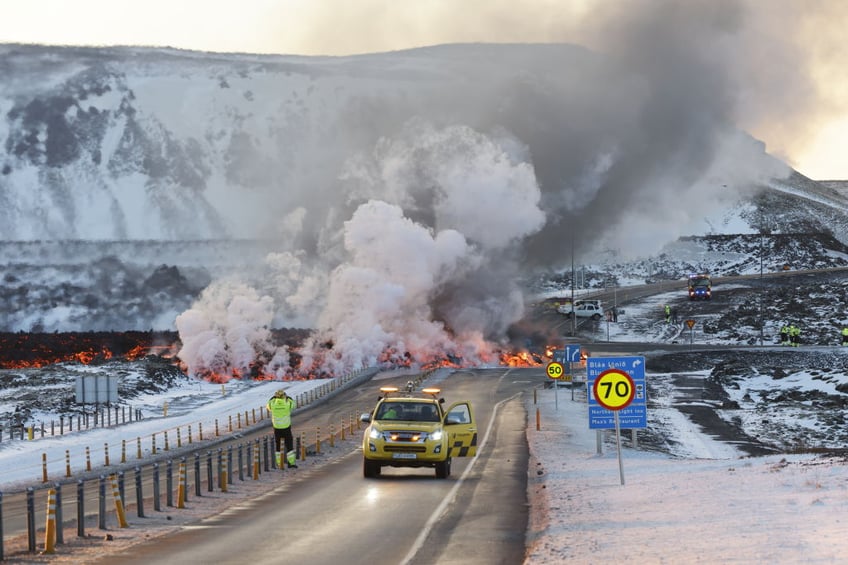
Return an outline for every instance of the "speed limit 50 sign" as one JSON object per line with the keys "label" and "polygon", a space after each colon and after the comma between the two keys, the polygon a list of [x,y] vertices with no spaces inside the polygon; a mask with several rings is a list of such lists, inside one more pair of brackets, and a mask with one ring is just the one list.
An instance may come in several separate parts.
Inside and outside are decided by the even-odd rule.
{"label": "speed limit 50 sign", "polygon": [[647,418],[645,372],[645,357],[638,357],[588,357],[587,362],[587,384],[589,396],[589,419],[590,429],[611,429],[615,428],[614,413],[618,414],[621,428],[647,428]]}
{"label": "speed limit 50 sign", "polygon": [[546,367],[546,372],[549,378],[554,379],[560,379],[564,374],[564,366],[558,362],[554,361],[548,363]]}

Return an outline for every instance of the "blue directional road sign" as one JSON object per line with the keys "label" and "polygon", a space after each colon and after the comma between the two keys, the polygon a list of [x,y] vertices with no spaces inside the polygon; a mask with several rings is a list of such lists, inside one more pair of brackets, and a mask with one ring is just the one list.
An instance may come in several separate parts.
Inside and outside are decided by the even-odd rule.
{"label": "blue directional road sign", "polygon": [[566,351],[565,349],[556,349],[552,351],[552,361],[559,363],[564,366],[567,364]]}
{"label": "blue directional road sign", "polygon": [[566,353],[566,361],[572,363],[579,363],[581,359],[580,360],[581,345],[577,344],[566,345],[565,355]]}
{"label": "blue directional road sign", "polygon": [[613,369],[626,373],[632,379],[635,389],[633,400],[624,408],[618,411],[620,429],[647,428],[647,418],[645,368],[645,358],[641,356],[635,357],[588,357],[587,362],[587,376],[589,419],[589,429],[615,429],[614,412],[601,406],[593,396],[594,381],[602,372]]}

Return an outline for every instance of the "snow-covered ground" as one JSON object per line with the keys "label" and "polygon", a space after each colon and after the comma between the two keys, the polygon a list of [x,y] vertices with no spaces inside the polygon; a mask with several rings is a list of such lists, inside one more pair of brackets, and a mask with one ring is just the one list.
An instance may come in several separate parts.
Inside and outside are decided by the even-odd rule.
{"label": "snow-covered ground", "polygon": [[[526,396],[530,453],[528,494],[531,510],[526,564],[623,560],[642,563],[723,562],[751,563],[840,562],[847,546],[841,535],[842,517],[848,509],[848,469],[844,458],[811,454],[747,456],[735,444],[719,442],[680,410],[675,398],[674,373],[652,371],[650,362],[646,370],[651,395],[647,431],[638,433],[639,447],[632,447],[629,433],[622,438],[621,471],[613,433],[606,432],[599,453],[597,432],[589,430],[585,394],[578,390],[573,400],[568,389],[539,389],[535,398]],[[103,445],[108,443],[113,462],[121,456],[121,439],[128,441],[129,458],[134,457],[138,437],[147,456],[155,433],[160,451],[164,446],[164,430],[169,430],[172,448],[179,428],[185,443],[189,424],[196,439],[201,424],[207,437],[217,419],[223,429],[229,417],[260,409],[274,390],[283,385],[296,397],[324,385],[328,381],[260,382],[232,380],[224,386],[183,378],[165,390],[137,396],[130,401],[145,417],[140,421],[113,428],[67,433],[61,440],[37,437],[36,441],[0,441],[0,491],[41,482],[42,454],[46,454],[51,480],[62,479],[67,449],[75,472],[82,467],[86,446],[91,446],[94,467],[103,461]],[[814,403],[803,401],[792,406],[773,404],[768,415],[755,408],[751,397],[797,392],[833,390],[835,374],[827,375],[813,363],[808,370],[792,369],[780,380],[766,375],[744,375],[744,386],[726,389],[731,399],[747,409],[733,411],[743,429],[759,438],[783,430],[789,439],[800,430],[821,428]],[[115,538],[108,544],[89,539],[63,545],[57,556],[28,556],[26,561],[75,562],[164,534],[176,526],[222,511],[233,499],[256,496],[274,488],[277,480],[264,474],[259,481],[237,482],[230,494],[193,500],[189,509],[159,513],[140,521],[129,514],[132,532],[111,531]],[[682,324],[665,324],[662,306],[681,300],[678,287],[625,306],[617,324],[602,321],[590,330],[582,329],[583,341],[665,343],[676,340],[719,345],[737,343],[718,334],[704,335],[699,330],[711,317],[701,316],[693,334]],[[337,445],[337,454],[358,448],[358,438],[351,437]],[[648,445],[645,432],[665,438],[662,451]],[[686,370],[692,379],[709,379],[710,369]],[[319,465],[336,455],[329,451],[301,466]],[[721,285],[721,293],[736,288],[730,285]],[[842,348],[830,348],[831,354],[841,354]],[[536,410],[539,414],[540,428],[535,427]],[[32,414],[36,421],[49,414]],[[127,378],[145,379],[142,373]],[[781,437],[767,437],[778,444]]]}
{"label": "snow-covered ground", "polygon": [[142,420],[111,427],[99,427],[81,431],[69,431],[66,419],[64,434],[51,437],[49,424],[44,438],[40,434],[40,427],[36,427],[34,441],[9,440],[8,434],[0,443],[0,466],[3,470],[0,480],[0,491],[27,485],[39,485],[42,478],[42,454],[46,455],[49,480],[60,480],[66,470],[66,449],[70,458],[72,471],[77,473],[85,468],[87,447],[94,468],[105,463],[105,444],[109,447],[110,462],[117,463],[122,455],[123,441],[126,441],[127,460],[131,461],[137,457],[137,441],[141,440],[143,456],[150,456],[155,435],[157,454],[164,449],[167,430],[170,450],[178,447],[177,429],[181,444],[188,445],[190,425],[192,441],[199,441],[201,430],[206,440],[215,435],[217,421],[220,433],[227,433],[231,417],[234,429],[238,429],[239,421],[246,428],[248,418],[252,426],[254,416],[261,418],[260,411],[277,389],[285,388],[290,396],[296,398],[330,383],[329,379],[287,382],[282,384],[278,381],[239,381],[235,379],[224,385],[197,380],[188,380],[161,393],[151,394],[136,399],[132,402],[142,413]]}
{"label": "snow-covered ground", "polygon": [[529,490],[532,510],[527,565],[580,563],[844,563],[847,544],[844,532],[848,506],[848,468],[844,459],[811,455],[778,455],[759,457],[742,457],[727,445],[718,444],[684,419],[677,418],[681,451],[700,455],[678,457],[631,448],[629,433],[622,437],[621,474],[614,442],[606,441],[602,454],[598,453],[595,431],[589,431],[585,400],[572,401],[570,395],[551,389],[539,392],[537,405],[528,399],[527,410],[540,413],[540,430],[532,426],[527,430],[531,453]]}
{"label": "snow-covered ground", "polygon": [[[840,562],[845,552],[842,518],[848,508],[848,468],[843,460],[810,455],[746,457],[733,446],[717,442],[661,398],[649,417],[649,426],[661,427],[675,451],[669,454],[631,446],[629,433],[622,438],[621,472],[612,432],[607,432],[599,454],[596,431],[589,430],[585,393],[559,389],[542,389],[526,397],[531,462],[528,469],[531,510],[527,564],[574,562],[585,563],[618,560],[643,563],[735,562],[739,563]],[[144,452],[149,452],[149,439],[156,432],[162,449],[163,430],[171,429],[171,445],[175,446],[174,428],[202,424],[205,431],[212,430],[215,421],[263,406],[280,382],[229,383],[225,386],[191,381],[140,401],[146,415],[143,420],[113,428],[66,434],[62,439],[40,438],[34,441],[4,440],[0,445],[1,490],[27,483],[38,484],[41,477],[41,453],[46,453],[51,476],[64,470],[65,449],[70,450],[76,468],[85,447],[109,443],[113,458],[119,457],[121,439],[144,438]],[[136,519],[128,512],[132,532],[112,531],[114,538],[108,545],[95,539],[64,544],[55,556],[27,556],[23,562],[76,562],[162,535],[177,525],[223,510],[232,499],[204,497],[192,500],[191,509],[167,512],[168,517]],[[275,487],[276,480],[238,482],[230,497],[252,497]],[[286,383],[290,394],[299,395],[325,384],[325,380]],[[336,448],[343,451],[355,449],[359,439],[349,438]],[[648,372],[648,378],[661,384],[667,375]],[[790,386],[800,386],[801,375],[795,374]],[[168,402],[168,417],[157,414]],[[535,411],[539,411],[539,430],[535,425]]]}

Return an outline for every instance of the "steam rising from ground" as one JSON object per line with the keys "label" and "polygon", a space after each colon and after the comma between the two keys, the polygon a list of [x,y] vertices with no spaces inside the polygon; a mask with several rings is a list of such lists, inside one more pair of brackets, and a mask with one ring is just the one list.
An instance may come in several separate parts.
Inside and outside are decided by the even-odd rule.
{"label": "steam rising from ground", "polygon": [[[339,262],[313,261],[314,274],[291,252],[270,255],[267,262],[279,304],[278,319],[271,321],[274,300],[230,279],[212,284],[195,307],[176,318],[184,346],[180,354],[191,372],[248,373],[257,356],[275,361],[267,370],[283,377],[288,373],[279,361],[289,359],[287,350],[268,350],[268,328],[273,322],[282,325],[308,321],[311,314],[319,313],[310,326],[318,329],[302,354],[301,368],[304,375],[320,371],[338,372],[381,363],[418,364],[451,357],[472,364],[496,361],[495,343],[523,313],[523,299],[514,271],[514,256],[522,240],[541,229],[545,216],[539,208],[540,190],[530,165],[510,153],[517,141],[492,138],[460,125],[439,129],[413,119],[395,139],[381,139],[372,152],[353,155],[343,168],[343,185],[350,186],[349,201],[362,201],[342,227],[340,248],[326,254],[343,258]],[[427,225],[406,216],[403,205],[411,216],[427,219]],[[333,240],[333,231],[321,236]]]}
{"label": "steam rising from ground", "polygon": [[[504,344],[507,328],[523,316],[521,275],[542,267],[566,264],[572,249],[584,255],[606,245],[628,256],[650,253],[688,231],[706,214],[734,200],[756,183],[787,172],[764,154],[763,147],[735,129],[739,83],[728,65],[738,13],[679,8],[667,20],[609,18],[616,33],[611,56],[568,59],[568,65],[540,69],[509,68],[508,57],[493,63],[482,56],[473,71],[484,78],[476,84],[457,83],[451,92],[438,92],[402,113],[373,114],[379,133],[370,143],[334,148],[341,159],[331,188],[319,188],[329,200],[312,209],[305,198],[302,228],[317,227],[307,239],[315,248],[285,250],[301,258],[297,269],[271,256],[269,266],[274,284],[258,283],[270,293],[250,300],[275,312],[274,319],[260,318],[262,325],[311,322],[317,333],[305,351],[300,371],[326,370],[334,372],[387,361],[420,363],[449,356],[470,364],[496,362],[493,353]],[[248,316],[219,318],[217,331],[191,321],[201,316],[193,309],[176,319],[185,347],[180,355],[192,370],[207,368],[210,360],[243,370],[249,346],[263,351],[262,332],[239,330],[233,323],[250,323]],[[219,283],[197,309],[231,311],[244,289]],[[204,355],[211,337],[233,335],[238,345]],[[342,138],[357,137],[356,132],[342,132]],[[387,107],[397,102],[386,95]]]}
{"label": "steam rising from ground", "polygon": [[[389,93],[374,94],[384,102],[357,108],[368,116],[337,135],[324,155],[338,156],[337,169],[328,161],[322,185],[303,192],[300,241],[308,245],[284,250],[299,261],[298,269],[287,268],[274,256],[268,265],[275,284],[259,283],[274,304],[274,324],[311,322],[317,333],[303,354],[302,371],[321,369],[335,372],[386,361],[421,363],[450,355],[470,364],[493,362],[509,327],[523,315],[522,277],[538,269],[563,267],[575,253],[583,257],[606,247],[628,257],[648,255],[681,235],[698,232],[702,218],[747,194],[758,184],[789,171],[764,153],[764,146],[737,130],[743,85],[733,60],[742,41],[746,14],[739,3],[719,1],[708,6],[662,2],[637,4],[650,10],[622,13],[612,9],[592,25],[608,53],[539,51],[531,57],[517,56],[525,47],[433,51],[447,73],[458,57],[472,81],[457,77],[448,88],[425,93],[413,104],[404,104]],[[180,354],[192,369],[205,366],[191,351],[200,350],[186,322],[197,315],[188,311],[176,320],[187,349]],[[217,292],[220,309],[229,309],[238,293]],[[320,193],[326,200],[316,204],[313,193]],[[226,325],[218,330],[227,335],[234,329]],[[657,7],[669,8],[659,19]],[[236,356],[224,355],[236,367]]]}
{"label": "steam rising from ground", "polygon": [[[64,92],[49,94],[54,105],[13,103],[3,182],[8,233],[50,229],[53,236],[130,238],[154,229],[179,240],[219,237],[274,240],[274,249],[259,267],[219,273],[194,306],[175,319],[184,346],[179,355],[191,372],[248,373],[259,363],[266,372],[284,376],[295,353],[270,342],[272,328],[314,328],[313,339],[299,355],[299,374],[352,369],[386,360],[416,364],[447,356],[468,364],[489,363],[524,310],[524,281],[541,270],[561,270],[576,258],[586,263],[596,252],[613,249],[622,257],[648,256],[679,236],[706,232],[703,220],[788,170],[739,128],[753,121],[764,123],[811,83],[806,75],[792,76],[797,53],[761,31],[774,29],[750,3],[739,1],[600,3],[573,27],[556,18],[545,40],[580,38],[583,45],[445,45],[413,51],[335,58],[267,58],[164,55],[166,62],[119,72],[92,58],[90,74],[103,83],[87,91],[88,74],[69,80]],[[793,77],[792,92],[770,97],[781,77]],[[778,53],[778,67],[763,64],[764,52]],[[111,202],[107,215],[85,204]],[[88,193],[75,199],[67,195],[81,183]],[[55,203],[52,222],[40,211]],[[767,69],[767,79],[749,79]],[[177,95],[161,94],[166,85]]]}

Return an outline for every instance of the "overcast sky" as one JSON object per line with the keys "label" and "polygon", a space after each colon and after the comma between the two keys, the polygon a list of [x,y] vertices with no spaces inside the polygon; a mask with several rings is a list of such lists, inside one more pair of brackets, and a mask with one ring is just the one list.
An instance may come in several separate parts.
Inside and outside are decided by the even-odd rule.
{"label": "overcast sky", "polygon": [[732,46],[727,62],[739,78],[738,101],[740,126],[767,143],[767,150],[814,179],[848,179],[848,159],[844,159],[844,147],[848,146],[848,80],[845,76],[848,55],[841,35],[848,17],[848,2],[837,0],[700,0],[635,0],[624,2],[591,0],[301,0],[0,0],[0,42],[56,44],[165,46],[206,51],[318,55],[339,55],[384,51],[452,42],[574,42],[600,51],[615,50],[615,39],[663,22],[676,26],[679,11],[698,11],[700,17],[717,21],[725,33],[714,37],[717,50]]}

